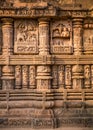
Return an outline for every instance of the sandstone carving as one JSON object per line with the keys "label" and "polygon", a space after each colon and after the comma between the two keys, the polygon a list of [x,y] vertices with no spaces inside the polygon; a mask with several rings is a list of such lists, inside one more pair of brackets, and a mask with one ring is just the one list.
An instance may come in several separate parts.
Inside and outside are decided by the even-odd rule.
{"label": "sandstone carving", "polygon": [[20,21],[16,21],[15,24],[15,41],[14,52],[20,54],[24,54],[22,53],[29,54],[34,54],[38,53],[38,32],[37,25],[35,21],[31,21],[31,22],[27,20],[23,21],[24,20]]}
{"label": "sandstone carving", "polygon": [[[24,127],[34,129],[47,129],[62,127],[60,129],[64,127],[83,127],[82,129],[93,127],[93,7],[90,6],[93,5],[92,0],[89,5],[86,0],[86,5],[82,1],[70,0],[5,0],[0,0],[0,130],[3,128],[15,128],[15,129]],[[88,8],[86,8],[87,4]]]}
{"label": "sandstone carving", "polygon": [[51,24],[51,53],[60,54],[71,54],[73,49],[72,46],[72,26],[70,21],[68,19],[68,23],[67,21],[62,21],[58,22],[60,21],[55,21],[52,23]]}

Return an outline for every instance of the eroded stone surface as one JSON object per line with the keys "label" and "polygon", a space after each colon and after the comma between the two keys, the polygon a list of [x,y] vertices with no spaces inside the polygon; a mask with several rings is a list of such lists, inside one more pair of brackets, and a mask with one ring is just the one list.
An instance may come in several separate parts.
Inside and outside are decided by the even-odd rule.
{"label": "eroded stone surface", "polygon": [[93,9],[91,5],[93,1],[90,0],[85,2],[81,1],[69,0],[50,0],[34,0],[17,0],[13,1],[9,0],[1,0],[0,7],[0,129],[6,129],[10,127],[12,129],[18,128],[41,129],[52,129],[57,128],[62,130],[65,126],[67,130],[68,129],[78,129],[93,128],[93,61],[92,63],[93,57]]}

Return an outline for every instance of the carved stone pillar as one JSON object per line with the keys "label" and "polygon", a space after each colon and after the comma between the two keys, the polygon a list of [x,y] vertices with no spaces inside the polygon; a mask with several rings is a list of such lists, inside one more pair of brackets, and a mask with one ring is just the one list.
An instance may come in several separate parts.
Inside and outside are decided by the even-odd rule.
{"label": "carved stone pillar", "polygon": [[9,18],[3,18],[1,19],[2,23],[2,39],[3,43],[2,54],[2,56],[3,54],[6,59],[6,64],[7,65],[3,66],[2,71],[2,89],[10,89],[12,88],[13,90],[14,84],[14,68],[11,66],[9,66],[9,58],[12,53],[13,55],[13,19]]}
{"label": "carved stone pillar", "polygon": [[[39,22],[39,55],[44,56],[46,57],[49,53],[49,21],[46,19],[40,19]],[[38,66],[37,69],[37,89],[42,89],[40,90],[46,89],[50,89],[51,87],[51,80],[52,78],[50,74],[52,73],[50,73],[51,71],[50,66],[44,65],[42,66]]]}
{"label": "carved stone pillar", "polygon": [[41,55],[45,55],[49,54],[49,21],[46,19],[40,19],[39,22],[39,54]]}
{"label": "carved stone pillar", "polygon": [[9,18],[3,18],[1,19],[2,23],[2,27],[3,41],[3,45],[2,52],[3,50],[3,55],[6,55],[6,53],[11,54],[13,54],[13,19]]}
{"label": "carved stone pillar", "polygon": [[[51,89],[51,78],[52,80],[51,71],[51,66],[50,66],[45,63],[43,65],[43,61],[42,59],[42,64],[38,66],[37,67],[37,78],[36,76],[37,82],[37,91],[40,93],[41,92],[42,101],[37,101],[37,106],[40,102],[42,104],[41,109],[36,108],[35,111],[34,117],[37,117],[33,119],[35,120],[33,121],[37,120],[36,121],[38,120],[38,122],[44,122],[45,125],[47,121],[48,122],[49,122],[51,128],[54,128],[56,125],[56,120],[54,116],[53,110],[52,109],[54,105],[54,101],[51,101],[50,97],[51,93],[52,93],[50,89]],[[47,60],[47,55],[49,55],[49,21],[48,23],[47,19],[40,19],[39,22],[39,56],[43,58],[41,59],[46,58]],[[33,124],[34,126],[34,121]],[[46,127],[48,127],[47,125]]]}
{"label": "carved stone pillar", "polygon": [[73,39],[74,51],[74,55],[81,55],[83,52],[83,31],[82,27],[83,19],[81,19],[75,18],[77,19],[73,19]]}
{"label": "carved stone pillar", "polygon": [[83,77],[84,79],[83,72],[83,66],[79,65],[74,65],[72,69],[72,74],[73,72],[72,76],[73,82],[73,89],[82,89],[83,83]]}

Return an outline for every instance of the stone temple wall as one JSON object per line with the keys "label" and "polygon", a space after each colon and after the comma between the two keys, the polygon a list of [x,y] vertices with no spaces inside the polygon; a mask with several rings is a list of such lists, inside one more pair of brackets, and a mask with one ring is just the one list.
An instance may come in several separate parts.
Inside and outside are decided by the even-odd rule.
{"label": "stone temple wall", "polygon": [[15,127],[27,127],[44,129],[45,128],[54,128],[66,126],[71,127],[93,127],[93,7],[89,8],[92,2],[91,0],[86,9],[87,2],[83,4],[74,0],[69,1],[51,0],[51,3],[47,0],[26,0],[17,0],[13,1],[9,0],[0,0],[0,128]]}

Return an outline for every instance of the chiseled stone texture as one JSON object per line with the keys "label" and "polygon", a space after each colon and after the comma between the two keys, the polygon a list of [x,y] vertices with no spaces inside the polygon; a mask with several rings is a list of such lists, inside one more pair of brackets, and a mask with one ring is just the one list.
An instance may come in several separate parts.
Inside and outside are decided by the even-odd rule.
{"label": "chiseled stone texture", "polygon": [[93,0],[27,0],[0,0],[0,130],[15,130],[38,129],[43,130],[47,129],[68,130],[91,130],[93,126],[93,6]]}

